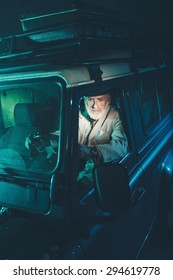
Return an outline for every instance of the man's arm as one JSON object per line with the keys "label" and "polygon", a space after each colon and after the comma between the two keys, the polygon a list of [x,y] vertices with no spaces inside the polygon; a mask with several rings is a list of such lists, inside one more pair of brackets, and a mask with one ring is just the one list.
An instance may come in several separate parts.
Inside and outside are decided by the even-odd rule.
{"label": "man's arm", "polygon": [[[90,157],[95,163],[106,162],[110,162],[115,160],[119,160],[125,156],[128,152],[128,141],[123,128],[122,123],[120,119],[119,114],[116,110],[112,110],[109,115],[104,124],[104,128],[103,126],[101,130],[105,132],[102,135],[102,140],[101,140],[103,144],[99,144],[99,139],[96,139],[98,143],[93,146],[88,147],[84,145],[83,144],[79,145],[79,157],[87,161]],[[105,138],[105,144],[104,141],[104,136]]]}
{"label": "man's arm", "polygon": [[115,160],[119,160],[125,156],[128,152],[128,141],[126,135],[125,135],[121,120],[119,119],[113,123],[113,131],[111,135],[111,139],[109,143],[101,144],[96,145],[96,147],[100,156],[100,160],[102,157],[102,161],[105,162],[110,162]]}

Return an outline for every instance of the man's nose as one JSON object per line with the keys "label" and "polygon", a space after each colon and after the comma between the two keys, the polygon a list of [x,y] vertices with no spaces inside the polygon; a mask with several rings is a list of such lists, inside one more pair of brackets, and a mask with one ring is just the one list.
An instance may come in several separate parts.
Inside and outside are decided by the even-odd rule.
{"label": "man's nose", "polygon": [[92,101],[92,106],[91,106],[93,110],[96,106],[96,103],[94,99]]}

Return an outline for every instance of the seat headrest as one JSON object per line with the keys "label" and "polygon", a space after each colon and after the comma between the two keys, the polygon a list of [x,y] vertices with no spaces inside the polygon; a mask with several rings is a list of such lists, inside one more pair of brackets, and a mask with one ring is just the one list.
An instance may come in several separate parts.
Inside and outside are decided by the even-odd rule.
{"label": "seat headrest", "polygon": [[40,108],[39,104],[23,103],[17,103],[14,109],[14,115],[15,125],[26,126],[37,126],[38,124],[38,120],[39,108]]}

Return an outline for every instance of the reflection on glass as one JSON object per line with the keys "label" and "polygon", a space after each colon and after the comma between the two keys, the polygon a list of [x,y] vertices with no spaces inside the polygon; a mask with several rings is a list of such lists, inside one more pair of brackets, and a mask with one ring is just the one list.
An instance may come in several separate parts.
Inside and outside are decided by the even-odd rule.
{"label": "reflection on glass", "polygon": [[0,168],[4,170],[8,173],[13,170],[24,171],[28,171],[36,173],[44,173],[49,172],[54,169],[57,162],[57,158],[59,146],[59,137],[60,133],[59,126],[60,115],[61,93],[60,87],[54,84],[39,84],[30,86],[17,88],[0,91],[0,102],[1,106],[0,111],[1,118],[0,125]]}

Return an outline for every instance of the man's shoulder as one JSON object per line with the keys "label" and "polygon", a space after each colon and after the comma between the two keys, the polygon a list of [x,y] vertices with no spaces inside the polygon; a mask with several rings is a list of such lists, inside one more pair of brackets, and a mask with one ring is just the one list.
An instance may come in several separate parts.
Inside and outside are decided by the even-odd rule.
{"label": "man's shoulder", "polygon": [[80,112],[79,113],[79,122],[84,122],[88,123],[89,122],[84,113]]}
{"label": "man's shoulder", "polygon": [[119,114],[118,110],[115,109],[117,108],[111,107],[108,115],[109,118],[115,118],[113,119],[119,118]]}

